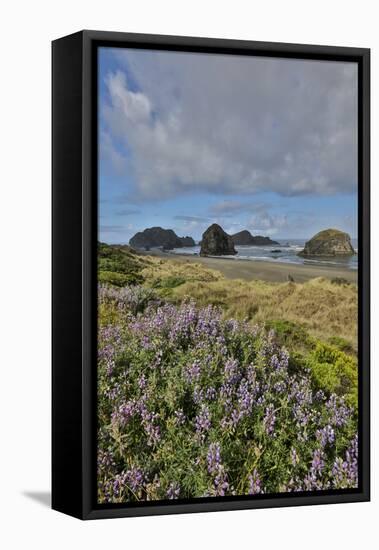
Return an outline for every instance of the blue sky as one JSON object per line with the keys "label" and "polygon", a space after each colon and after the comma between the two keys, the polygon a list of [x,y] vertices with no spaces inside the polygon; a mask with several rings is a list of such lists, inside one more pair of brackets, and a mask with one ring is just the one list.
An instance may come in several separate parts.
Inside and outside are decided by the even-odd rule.
{"label": "blue sky", "polygon": [[355,64],[345,63],[238,57],[141,50],[101,48],[99,54],[99,240],[110,243],[127,243],[136,232],[154,226],[174,229],[179,236],[191,235],[197,240],[211,223],[217,222],[230,234],[247,228],[254,234],[269,235],[278,239],[309,238],[319,230],[331,227],[342,229],[355,238],[357,234],[357,74]]}

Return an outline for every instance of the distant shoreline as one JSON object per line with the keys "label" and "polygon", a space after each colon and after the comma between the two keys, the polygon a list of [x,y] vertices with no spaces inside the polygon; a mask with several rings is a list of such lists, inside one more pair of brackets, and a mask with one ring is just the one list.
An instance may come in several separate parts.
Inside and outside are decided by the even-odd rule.
{"label": "distant shoreline", "polygon": [[332,279],[338,277],[345,278],[348,282],[357,284],[358,276],[358,271],[338,266],[330,266],[295,264],[280,262],[277,263],[261,260],[234,259],[211,257],[195,256],[184,254],[165,252],[156,249],[141,254],[148,256],[162,257],[162,258],[183,263],[187,262],[200,263],[211,269],[221,272],[228,279],[261,280],[269,282],[286,282],[289,274],[295,282],[302,283],[314,278],[321,277]]}

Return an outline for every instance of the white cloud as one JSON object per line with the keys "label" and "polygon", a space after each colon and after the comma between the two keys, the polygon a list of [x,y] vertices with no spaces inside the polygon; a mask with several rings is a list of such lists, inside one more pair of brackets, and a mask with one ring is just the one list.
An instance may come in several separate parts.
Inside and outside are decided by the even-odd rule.
{"label": "white cloud", "polygon": [[251,217],[248,223],[248,227],[250,231],[254,234],[274,235],[278,233],[281,233],[293,225],[293,221],[290,223],[287,215],[279,214],[281,215],[273,215],[265,211],[255,215]]}
{"label": "white cloud", "polygon": [[209,222],[210,221],[209,218],[208,218],[197,216],[179,215],[175,215],[174,218],[176,220],[181,220],[186,222],[205,223]]}
{"label": "white cloud", "polygon": [[117,173],[122,174],[126,167],[126,160],[124,156],[119,152],[115,148],[112,142],[112,138],[109,134],[104,131],[100,133],[100,151],[101,159],[109,159],[113,167]]}
{"label": "white cloud", "polygon": [[[354,64],[261,58],[254,58],[124,50],[117,52],[118,60],[133,77],[140,91],[134,91],[123,71],[107,74],[105,79],[110,101],[102,107],[102,121],[110,138],[105,146],[114,150],[116,166],[120,160],[117,155],[128,157],[135,181],[134,196],[138,198],[164,198],[195,191],[231,194],[249,194],[270,190],[284,195],[315,194],[330,194],[355,191],[357,174],[357,72]],[[118,144],[117,150],[113,147],[114,139]],[[125,153],[120,153],[119,142]]]}
{"label": "white cloud", "polygon": [[220,215],[228,217],[238,214],[249,212],[257,212],[266,211],[269,205],[265,203],[245,201],[244,202],[237,200],[224,200],[214,204],[209,209],[211,214],[216,215]]}

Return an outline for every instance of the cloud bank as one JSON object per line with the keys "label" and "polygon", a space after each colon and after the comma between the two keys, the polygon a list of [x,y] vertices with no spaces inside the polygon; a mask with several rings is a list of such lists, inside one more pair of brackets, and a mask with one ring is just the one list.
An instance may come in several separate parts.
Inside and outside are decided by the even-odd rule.
{"label": "cloud bank", "polygon": [[101,151],[113,164],[116,171],[128,170],[127,189],[136,200],[164,199],[195,192],[248,195],[269,191],[285,196],[310,194],[325,195],[355,192],[357,183],[357,70],[354,64],[342,63],[147,51],[116,50],[118,69],[105,74],[106,99],[101,108]]}

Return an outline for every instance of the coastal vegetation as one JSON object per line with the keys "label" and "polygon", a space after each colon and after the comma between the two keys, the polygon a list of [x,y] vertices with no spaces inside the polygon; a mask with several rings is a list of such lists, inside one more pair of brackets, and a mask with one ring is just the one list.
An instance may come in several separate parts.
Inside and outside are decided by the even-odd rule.
{"label": "coastal vegetation", "polygon": [[355,284],[318,278],[301,284],[227,279],[219,272],[198,263],[137,253],[128,247],[99,244],[99,320],[98,407],[99,423],[98,484],[99,503],[283,492],[355,487],[357,483],[357,289]]}
{"label": "coastal vegetation", "polygon": [[126,243],[130,246],[99,244],[97,324],[98,503],[114,505],[139,501],[215,498],[321,491],[352,490],[358,487],[358,413],[362,406],[358,359],[358,286],[361,282],[358,211],[361,197],[357,185],[357,71],[352,63],[311,63],[305,60],[238,56],[197,55],[156,52],[99,48],[99,105],[98,234],[101,241]]}

